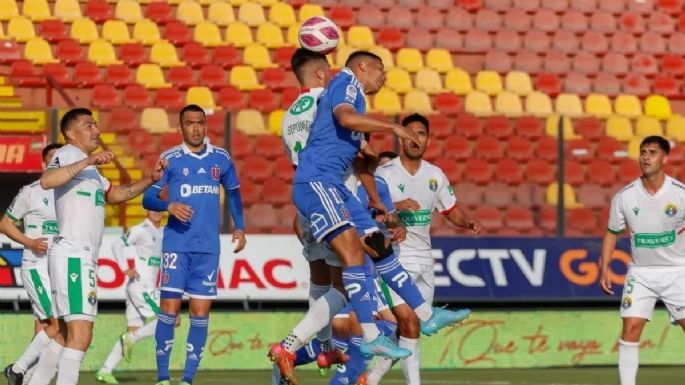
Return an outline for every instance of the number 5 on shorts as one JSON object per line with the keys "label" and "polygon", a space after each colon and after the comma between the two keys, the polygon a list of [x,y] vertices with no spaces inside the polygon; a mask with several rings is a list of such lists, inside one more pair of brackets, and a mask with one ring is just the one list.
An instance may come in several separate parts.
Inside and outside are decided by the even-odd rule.
{"label": "number 5 on shorts", "polygon": [[163,256],[163,268],[168,269],[176,269],[176,265],[177,255],[176,253],[164,253]]}

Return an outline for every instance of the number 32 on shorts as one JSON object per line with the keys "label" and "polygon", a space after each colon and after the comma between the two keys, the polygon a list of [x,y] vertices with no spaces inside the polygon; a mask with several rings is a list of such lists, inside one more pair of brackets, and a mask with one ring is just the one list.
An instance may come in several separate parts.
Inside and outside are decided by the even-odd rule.
{"label": "number 32 on shorts", "polygon": [[164,253],[163,256],[163,268],[166,269],[176,269],[177,254],[175,253]]}

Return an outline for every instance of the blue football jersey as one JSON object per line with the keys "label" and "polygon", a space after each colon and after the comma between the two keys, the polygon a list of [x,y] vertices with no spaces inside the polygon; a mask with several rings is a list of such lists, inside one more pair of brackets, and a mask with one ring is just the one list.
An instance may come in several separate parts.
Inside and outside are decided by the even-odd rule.
{"label": "blue football jersey", "polygon": [[363,137],[363,133],[353,131],[343,127],[338,123],[333,113],[338,106],[345,104],[353,106],[356,112],[362,114],[366,112],[366,107],[363,88],[350,69],[344,68],[340,73],[336,75],[319,97],[317,111],[310,132],[307,144],[300,154],[299,163],[293,180],[295,183],[304,182],[326,181],[334,183],[342,183],[345,174],[359,151]]}
{"label": "blue football jersey", "polygon": [[[378,175],[375,175],[375,179],[378,192],[381,201],[386,208],[388,213],[394,212],[394,207],[389,188],[385,179]],[[367,193],[363,187],[360,182],[357,192],[357,197],[364,207],[368,208],[369,197]],[[374,214],[373,209],[369,209],[370,214],[373,216]]]}
{"label": "blue football jersey", "polygon": [[166,185],[168,189],[168,202],[188,204],[192,209],[194,214],[188,223],[182,222],[173,216],[169,216],[168,223],[164,230],[163,247],[164,252],[186,252],[219,254],[220,250],[220,243],[219,239],[221,214],[220,201],[220,186],[227,190],[239,188],[239,183],[235,168],[227,151],[207,143],[205,150],[200,153],[192,153],[185,144],[174,147],[162,154],[161,158],[168,160],[169,164],[162,177],[152,188],[162,189]]}

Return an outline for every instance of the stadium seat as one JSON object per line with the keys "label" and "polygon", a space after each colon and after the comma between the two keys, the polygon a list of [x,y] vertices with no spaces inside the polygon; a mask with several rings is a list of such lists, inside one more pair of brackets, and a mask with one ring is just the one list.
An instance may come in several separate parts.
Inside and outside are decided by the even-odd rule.
{"label": "stadium seat", "polygon": [[303,4],[299,10],[299,20],[302,22],[312,17],[317,16],[325,16],[324,10],[321,5],[317,4]]}
{"label": "stadium seat", "polygon": [[572,65],[574,71],[584,74],[596,74],[600,69],[600,61],[594,56],[596,55],[586,52],[577,52],[573,60]]}
{"label": "stadium seat", "polygon": [[557,75],[550,73],[542,72],[538,73],[535,79],[535,90],[547,94],[554,96],[559,94],[561,91],[561,81]]}
{"label": "stadium seat", "polygon": [[610,73],[603,73],[605,72],[599,74],[594,80],[592,87],[595,93],[604,94],[610,96],[614,96],[619,94],[621,89],[620,83],[616,76]]}
{"label": "stadium seat", "polygon": [[44,20],[53,19],[47,0],[23,0],[22,14],[30,19],[35,22],[39,22]]}
{"label": "stadium seat", "polygon": [[545,125],[545,132],[548,137],[556,138],[558,137],[560,120],[563,116],[563,135],[565,141],[580,139],[580,138],[575,132],[570,117],[567,115],[552,114],[547,117]]}
{"label": "stadium seat", "polygon": [[465,98],[464,110],[478,116],[487,116],[493,114],[493,109],[491,101],[489,96],[485,93],[478,91],[472,91],[467,94]]}
{"label": "stadium seat", "polygon": [[428,117],[430,126],[431,136],[440,139],[444,139],[453,134],[452,127],[452,120],[440,110],[436,104],[436,109],[440,112],[429,116]]}
{"label": "stadium seat", "polygon": [[661,120],[665,120],[669,118],[672,114],[670,105],[667,98],[663,96],[659,95],[649,95],[645,100],[645,115],[656,118]]}
{"label": "stadium seat", "polygon": [[536,73],[542,70],[542,59],[536,54],[530,51],[524,50],[520,50],[514,57],[513,68],[520,71],[531,73]]}
{"label": "stadium seat", "polygon": [[413,86],[411,78],[408,72],[401,68],[392,68],[386,72],[386,83],[385,85],[395,92],[400,94],[404,94],[413,89]]}
{"label": "stadium seat", "polygon": [[88,59],[92,62],[101,67],[117,64],[121,64],[123,61],[118,60],[113,46],[109,42],[105,40],[96,40],[91,43],[88,50]]}
{"label": "stadium seat", "polygon": [[[217,90],[225,86],[227,82],[227,78],[225,73],[222,67],[214,64],[209,64],[204,66],[200,69],[199,78],[199,83],[213,90]],[[169,81],[176,85],[176,83],[171,79],[170,75]],[[192,76],[192,69],[189,74]],[[189,79],[192,85],[192,79],[193,78]],[[183,68],[188,68],[186,67],[180,67]]]}
{"label": "stadium seat", "polygon": [[369,51],[375,54],[380,57],[384,65],[384,68],[386,71],[395,67],[393,55],[390,50],[382,46],[376,46]]}
{"label": "stadium seat", "polygon": [[586,182],[585,170],[579,162],[575,160],[566,160],[564,164],[564,172],[565,182],[569,184],[574,187],[578,187]]}
{"label": "stadium seat", "polygon": [[494,48],[499,51],[514,53],[519,50],[520,50],[522,45],[521,38],[516,32],[508,29],[502,29],[497,32],[494,43]]}
{"label": "stadium seat", "polygon": [[523,114],[523,109],[520,97],[516,94],[508,91],[504,91],[497,95],[495,99],[495,111],[509,117],[517,117]]}
{"label": "stadium seat", "polygon": [[562,29],[576,33],[584,32],[588,27],[588,21],[582,11],[576,10],[569,10],[562,15],[560,21],[561,27]]}
{"label": "stadium seat", "polygon": [[281,28],[274,24],[270,23],[265,23],[260,25],[257,29],[256,38],[257,42],[261,44],[270,49],[279,47],[285,45]]}
{"label": "stadium seat", "polygon": [[423,115],[428,115],[434,113],[430,98],[428,94],[420,90],[411,90],[405,95],[404,104],[404,110],[411,112],[415,112],[419,113]]}
{"label": "stadium seat", "polygon": [[100,75],[100,71],[98,67],[92,62],[84,61],[85,62],[80,62],[75,65],[74,70],[73,78],[77,86],[86,87],[93,86],[102,83],[102,79]]}
{"label": "stadium seat", "polygon": [[426,66],[437,71],[442,74],[442,73],[446,73],[450,70],[454,68],[451,55],[450,55],[449,51],[443,49],[433,48],[428,51],[426,57]]}
{"label": "stadium seat", "polygon": [[624,32],[617,32],[610,38],[610,43],[611,51],[622,54],[633,54],[637,51],[638,43],[636,39],[632,34]]}
{"label": "stadium seat", "polygon": [[606,136],[601,138],[597,144],[597,154],[599,159],[607,160],[613,163],[616,163],[628,155],[624,145],[616,139],[610,136]]}
{"label": "stadium seat", "polygon": [[417,49],[422,52],[426,52],[435,48],[435,38],[433,33],[426,29],[419,27],[411,27],[406,33],[406,45],[413,48]]}
{"label": "stadium seat", "polygon": [[473,90],[471,79],[468,73],[462,69],[458,68],[454,68],[448,72],[445,76],[445,87],[449,90],[459,95],[465,95]]}
{"label": "stadium seat", "polygon": [[[416,88],[429,94],[432,95],[445,91],[442,85],[442,81],[439,73],[431,69],[424,68],[420,70],[416,73]],[[409,78],[409,89],[405,93],[411,89],[411,81]],[[409,76],[407,73],[407,79]]]}
{"label": "stadium seat", "polygon": [[505,153],[505,157],[512,159],[523,164],[528,162],[533,159],[534,153],[534,148],[530,140],[526,139],[522,137],[513,137],[508,140],[508,142]]}
{"label": "stadium seat", "polygon": [[263,8],[258,3],[246,2],[239,6],[238,13],[238,20],[243,23],[251,27],[256,27],[266,21],[264,15]]}
{"label": "stadium seat", "polygon": [[504,52],[498,51],[489,51],[485,56],[485,62],[484,69],[501,73],[507,73],[511,71],[513,67],[512,60],[508,54]]}
{"label": "stadium seat", "polygon": [[661,74],[656,74],[652,82],[652,90],[655,94],[662,95],[668,97],[677,97],[681,93],[679,84],[673,76]]}
{"label": "stadium seat", "polygon": [[541,137],[544,133],[544,129],[541,122],[538,118],[531,116],[524,116],[517,119],[516,124],[516,131],[517,135],[523,138],[528,140],[535,141]]}
{"label": "stadium seat", "polygon": [[[455,120],[456,133],[465,137],[471,140],[473,140],[483,134],[482,121],[476,115],[469,112],[465,112],[458,115]],[[451,146],[447,146],[447,148],[451,148]]]}
{"label": "stadium seat", "polygon": [[375,46],[374,38],[372,32],[368,27],[360,26],[353,26],[348,30],[347,41],[348,44],[362,50],[369,50]]}
{"label": "stadium seat", "polygon": [[534,28],[541,31],[548,32],[553,32],[559,29],[560,22],[559,18],[553,11],[544,9],[539,9],[533,17],[532,23]]}
{"label": "stadium seat", "polygon": [[269,68],[262,71],[262,81],[264,85],[268,88],[276,91],[280,91],[292,84],[297,86],[296,82],[291,82],[292,76],[294,76],[285,71],[283,68],[278,67],[276,68]]}
{"label": "stadium seat", "polygon": [[135,21],[133,32],[133,39],[138,42],[144,45],[151,45],[156,42],[160,40],[160,34],[159,30],[157,26],[153,21],[147,19]]}
{"label": "stadium seat", "polygon": [[399,28],[389,27],[382,27],[377,34],[378,38],[378,43],[386,47],[391,50],[396,51],[405,46],[405,39],[404,35]]}
{"label": "stadium seat", "polygon": [[249,27],[245,24],[241,22],[236,22],[229,25],[226,30],[226,42],[240,48],[246,47],[253,43],[252,33]]}
{"label": "stadium seat", "polygon": [[129,108],[125,107],[114,107],[110,113],[109,126],[113,129],[119,132],[128,132],[133,129],[138,127],[138,118],[135,112]]}
{"label": "stadium seat", "polygon": [[503,91],[502,81],[500,77],[496,72],[492,71],[479,71],[476,76],[475,85],[476,83],[476,89],[485,93],[492,96],[496,95]]}
{"label": "stadium seat", "polygon": [[579,203],[586,207],[590,209],[600,209],[606,206],[606,202],[612,198],[607,195],[606,190],[597,184],[593,183],[589,184],[586,183],[578,187],[576,191],[577,193]]}
{"label": "stadium seat", "polygon": [[391,27],[396,27],[401,29],[406,30],[416,25],[416,21],[413,14],[411,10],[407,8],[400,5],[395,5],[390,8],[387,12],[387,25]]}
{"label": "stadium seat", "polygon": [[124,64],[114,65],[108,66],[105,72],[104,82],[113,86],[117,88],[122,88],[130,84],[133,84],[134,82],[133,74],[129,66]]}
{"label": "stadium seat", "polygon": [[436,110],[444,114],[451,115],[455,115],[461,112],[463,108],[462,101],[458,96],[454,94],[449,92],[444,92],[446,93],[441,93],[435,96],[435,102],[434,100]]}
{"label": "stadium seat", "polygon": [[264,87],[257,81],[257,76],[253,68],[248,66],[234,66],[231,70],[229,82],[232,85],[236,87],[242,91],[247,91],[257,89],[261,89]]}
{"label": "stadium seat", "polygon": [[57,62],[55,63],[48,63],[43,66],[43,74],[46,76],[50,76],[56,81],[63,87],[72,87],[76,84],[72,80],[68,69],[63,63]]}
{"label": "stadium seat", "polygon": [[148,108],[144,108],[141,114],[141,127],[151,133],[159,134],[173,132],[175,131],[170,124],[167,113],[163,108],[154,108],[150,107]]}
{"label": "stadium seat", "polygon": [[471,181],[479,185],[485,185],[492,181],[492,171],[490,166],[485,160],[478,158],[470,158],[466,160],[464,168],[464,179]]}
{"label": "stadium seat", "polygon": [[[174,11],[170,4],[163,2],[152,2],[147,5],[145,12],[145,17],[159,24],[163,25],[175,19]],[[211,16],[211,11],[209,13]]]}
{"label": "stadium seat", "polygon": [[672,140],[680,142],[685,142],[685,117],[678,114],[674,114],[666,121],[666,137]]}
{"label": "stadium seat", "polygon": [[655,57],[649,54],[638,53],[633,56],[630,62],[630,65],[633,72],[637,74],[648,75],[652,75],[658,73],[658,65]]}
{"label": "stadium seat", "polygon": [[665,73],[671,75],[681,75],[685,73],[685,60],[682,56],[670,54],[666,54],[662,56],[660,68],[662,73]]}
{"label": "stadium seat", "polygon": [[347,59],[353,52],[357,50],[355,47],[349,46],[341,46],[336,49],[335,54],[335,66],[339,68],[340,68],[344,67]]}
{"label": "stadium seat", "polygon": [[100,39],[97,29],[96,25],[91,19],[82,18],[74,21],[71,26],[71,37],[76,40],[82,44],[89,44],[94,42]]}
{"label": "stadium seat", "polygon": [[88,0],[85,6],[84,16],[91,19],[97,23],[102,23],[114,17],[112,9],[106,0]]}
{"label": "stadium seat", "polygon": [[397,61],[397,66],[403,68],[411,73],[414,73],[423,68],[424,68],[423,58],[421,54],[417,49],[411,48],[402,48],[398,51],[396,59]]}
{"label": "stadium seat", "polygon": [[591,94],[586,97],[585,104],[585,110],[587,114],[601,118],[606,118],[613,114],[611,101],[609,99],[606,95]]}
{"label": "stadium seat", "polygon": [[24,57],[29,60],[38,65],[42,65],[48,63],[55,63],[60,61],[53,57],[52,52],[50,46],[48,42],[42,38],[36,37],[26,42],[24,50]]}
{"label": "stadium seat", "polygon": [[639,34],[645,32],[645,22],[643,18],[639,15],[632,12],[624,12],[619,19],[619,27],[621,30],[635,34]]}
{"label": "stadium seat", "polygon": [[139,3],[133,0],[119,0],[116,5],[115,10],[115,18],[123,21],[129,24],[132,24],[144,20],[141,7]]}
{"label": "stadium seat", "polygon": [[474,151],[478,156],[480,158],[492,163],[497,161],[502,158],[503,154],[503,150],[501,142],[497,138],[490,136],[480,136],[476,141]]}
{"label": "stadium seat", "polygon": [[20,16],[15,0],[5,0],[0,2],[0,20],[7,21],[14,17]]}
{"label": "stadium seat", "polygon": [[136,82],[150,89],[164,88],[171,87],[172,84],[165,82],[164,75],[160,67],[156,64],[142,64],[137,68],[136,75]]}
{"label": "stadium seat", "polygon": [[246,46],[243,52],[243,63],[251,66],[256,69],[262,69],[275,67],[275,64],[271,60],[268,50],[264,46],[257,44],[253,44]]}
{"label": "stadium seat", "polygon": [[190,42],[192,43],[185,44],[181,52],[181,59],[193,68],[197,68],[210,63],[210,58],[208,50],[206,50],[202,44],[195,42]]}
{"label": "stadium seat", "polygon": [[446,27],[455,29],[461,32],[467,31],[473,26],[474,22],[474,17],[468,12],[458,7],[451,7],[448,11],[445,19],[445,23]]}
{"label": "stadium seat", "polygon": [[166,25],[164,29],[163,38],[168,41],[177,46],[181,46],[186,45],[193,42],[192,34],[191,31],[186,24],[177,20],[170,20]]}
{"label": "stadium seat", "polygon": [[647,32],[642,35],[639,43],[640,47],[640,51],[650,54],[658,55],[663,54],[666,50],[666,43],[660,34],[651,32]]}
{"label": "stadium seat", "polygon": [[185,1],[178,4],[176,8],[176,18],[182,22],[189,25],[195,25],[200,22],[205,20],[203,11],[202,7],[199,3],[193,2]]}
{"label": "stadium seat", "polygon": [[240,53],[237,48],[231,45],[224,45],[222,46],[218,46],[213,49],[213,63],[221,66],[225,68],[231,68],[241,63]]}
{"label": "stadium seat", "polygon": [[20,16],[12,17],[8,24],[7,31],[7,36],[17,41],[22,43],[27,41],[36,37],[34,26],[32,21],[24,17]]}
{"label": "stadium seat", "polygon": [[149,60],[148,56],[145,49],[142,44],[136,43],[130,43],[126,44],[122,44],[119,49],[120,55],[121,60],[128,64],[132,66],[136,66],[148,62]]}
{"label": "stadium seat", "polygon": [[[275,109],[269,113],[268,120],[268,129],[272,134],[276,135],[281,136],[281,125],[283,121],[283,118],[285,114],[285,110],[279,109]],[[281,145],[281,153],[282,151],[282,143]],[[292,171],[292,166],[291,169]]]}
{"label": "stadium seat", "polygon": [[555,164],[558,159],[558,139],[550,136],[543,136],[538,140],[537,149],[537,157],[542,160]]}
{"label": "stadium seat", "polygon": [[544,32],[537,30],[532,30],[527,32],[524,38],[523,45],[524,48],[533,52],[540,53],[547,52],[550,48],[551,42],[551,38]]}
{"label": "stadium seat", "polygon": [[533,92],[527,96],[525,102],[525,109],[528,114],[538,117],[544,117],[550,115],[552,112],[552,103],[550,98],[546,94],[539,92]]}
{"label": "stadium seat", "polygon": [[[193,35],[193,39],[201,44],[206,47],[214,47],[225,44],[221,36],[221,33],[217,25],[210,21],[200,21],[195,25]],[[250,41],[251,39],[251,35],[249,35]]]}
{"label": "stadium seat", "polygon": [[249,106],[262,112],[267,113],[277,108],[277,102],[274,94],[272,90],[268,89],[264,89],[260,90],[254,90],[250,92],[249,101]]}
{"label": "stadium seat", "polygon": [[217,103],[224,108],[231,110],[237,110],[245,108],[246,104],[244,100],[243,94],[236,88],[232,86],[228,86],[220,89],[218,93]]}
{"label": "stadium seat", "polygon": [[206,109],[213,109],[217,108],[213,96],[212,92],[209,88],[201,86],[195,86],[189,88],[186,94],[186,104],[195,104],[200,106]]}
{"label": "stadium seat", "polygon": [[468,52],[474,53],[483,52],[490,50],[492,46],[492,38],[487,32],[476,29],[469,29],[463,39],[464,43],[464,50]]}
{"label": "stadium seat", "polygon": [[565,53],[556,51],[551,51],[547,53],[544,59],[544,65],[545,71],[556,74],[561,74],[569,72],[571,68],[571,63],[569,57]]}
{"label": "stadium seat", "polygon": [[627,117],[618,115],[612,115],[607,119],[606,126],[606,135],[615,139],[622,142],[626,142],[633,138],[634,134],[633,133],[632,126],[630,121]]}
{"label": "stadium seat", "polygon": [[673,33],[669,38],[668,43],[669,53],[681,55],[685,54],[685,33],[681,32]]}
{"label": "stadium seat", "polygon": [[444,145],[445,151],[445,158],[441,158],[446,161],[454,164],[454,161],[464,161],[472,157],[473,153],[470,142],[465,137],[453,135],[446,138]]}
{"label": "stadium seat", "polygon": [[161,40],[153,44],[150,51],[150,58],[152,62],[158,64],[160,67],[165,68],[177,66],[183,66],[186,64],[179,60],[174,45],[165,40]]}
{"label": "stadium seat", "polygon": [[598,235],[598,222],[591,209],[585,208],[575,208],[569,211],[567,219],[567,227],[570,235]]}
{"label": "stadium seat", "polygon": [[132,41],[131,37],[129,33],[128,27],[123,21],[119,20],[109,20],[104,23],[102,30],[102,38],[110,42],[111,44],[118,45],[126,43],[131,43]]}
{"label": "stadium seat", "polygon": [[59,19],[66,22],[71,22],[77,19],[82,17],[81,10],[80,6],[77,0],[56,0],[54,4],[54,16]]}
{"label": "stadium seat", "polygon": [[633,137],[628,143],[627,148],[627,152],[629,157],[634,160],[638,160],[640,153],[640,145],[642,141],[643,138],[637,137]]}
{"label": "stadium seat", "polygon": [[[447,28],[440,28],[435,35],[435,47],[439,48],[446,49],[451,52],[456,52],[461,50],[463,46],[463,40],[461,36],[455,29]],[[380,41],[379,37],[379,43],[387,46],[388,42]],[[393,49],[399,49],[402,45],[401,46]],[[389,45],[388,48],[392,48]]]}
{"label": "stadium seat", "polygon": [[609,187],[613,185],[616,181],[616,175],[613,167],[608,161],[604,160],[595,160],[590,163],[588,170],[588,175],[592,177],[593,182],[595,182],[604,187]]}
{"label": "stadium seat", "polygon": [[25,59],[20,59],[12,62],[10,66],[10,76],[18,86],[31,87],[45,87],[45,80],[39,76],[39,73],[31,62]]}
{"label": "stadium seat", "polygon": [[532,92],[533,92],[532,82],[528,74],[524,72],[518,71],[512,71],[506,74],[505,81],[505,88],[509,91],[521,96],[525,96]]}
{"label": "stadium seat", "polygon": [[592,89],[592,85],[590,80],[587,75],[575,72],[569,72],[564,80],[563,91],[566,93],[585,95],[590,93]]}
{"label": "stadium seat", "polygon": [[615,113],[621,115],[625,116],[629,118],[636,118],[642,114],[642,109],[641,104],[638,98],[633,95],[629,95],[621,94],[615,99],[614,104],[614,109]]}
{"label": "stadium seat", "polygon": [[639,137],[656,136],[663,136],[663,131],[661,127],[661,123],[656,118],[649,116],[641,116],[636,120],[635,127],[635,135]]}
{"label": "stadium seat", "polygon": [[[632,182],[641,176],[641,171],[638,163],[631,159],[623,159],[619,162],[617,176],[619,182],[623,184],[627,184]],[[604,203],[606,205],[606,199]]]}
{"label": "stadium seat", "polygon": [[[565,209],[572,209],[581,207],[581,205],[577,202],[574,189],[571,185],[566,183],[563,185],[564,193],[564,203],[563,205]],[[546,203],[555,206],[558,204],[558,195],[559,187],[557,183],[553,181],[548,187],[546,193]]]}
{"label": "stadium seat", "polygon": [[[39,35],[48,41],[52,43],[62,41],[60,40],[68,39],[69,37],[66,26],[62,21],[58,20],[46,20],[40,23],[39,30]],[[5,40],[4,30],[0,27],[0,39]]]}
{"label": "stadium seat", "polygon": [[556,113],[570,117],[574,118],[576,117],[580,117],[584,114],[582,104],[579,97],[573,94],[567,94],[563,93],[558,95],[555,102],[555,109]]}
{"label": "stadium seat", "polygon": [[259,111],[251,109],[245,109],[238,111],[236,118],[236,128],[244,133],[248,135],[259,135],[268,133],[266,126],[265,128],[264,120],[262,115]]}
{"label": "stadium seat", "polygon": [[111,85],[107,84],[96,85],[93,89],[91,99],[91,103],[95,108],[101,109],[108,110],[120,104],[120,103],[116,89]]}
{"label": "stadium seat", "polygon": [[559,30],[553,35],[552,40],[552,48],[560,52],[569,53],[575,52],[579,49],[580,43],[578,38],[574,32],[563,30]]}
{"label": "stadium seat", "polygon": [[[595,153],[594,148],[590,141],[584,138],[567,141],[565,148],[565,156],[569,159],[578,162],[583,163],[587,163],[595,158]],[[586,181],[584,180],[580,180],[580,184]],[[584,171],[583,174],[584,177]]]}
{"label": "stadium seat", "polygon": [[580,118],[574,122],[574,129],[576,133],[584,138],[589,140],[596,141],[600,139],[604,134],[604,130],[603,123],[597,118],[591,116],[591,117]]}
{"label": "stadium seat", "polygon": [[394,92],[383,88],[373,96],[373,111],[375,111],[388,115],[398,114],[402,111],[402,107],[399,96]]}
{"label": "stadium seat", "polygon": [[146,88],[139,84],[132,84],[127,86],[124,90],[124,99],[129,107],[139,110],[150,106],[150,96]]}

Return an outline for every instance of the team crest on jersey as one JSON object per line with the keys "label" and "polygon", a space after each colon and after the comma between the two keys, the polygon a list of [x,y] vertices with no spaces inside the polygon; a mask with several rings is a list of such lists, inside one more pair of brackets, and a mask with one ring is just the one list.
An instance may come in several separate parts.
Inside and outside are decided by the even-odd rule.
{"label": "team crest on jersey", "polygon": [[219,166],[218,165],[214,165],[211,169],[211,174],[213,179],[215,180],[219,180],[220,178],[221,170]]}
{"label": "team crest on jersey", "polygon": [[299,115],[307,111],[315,105],[313,96],[305,95],[298,100],[290,109],[290,113],[294,115]]}
{"label": "team crest on jersey", "polygon": [[664,213],[669,217],[674,217],[678,212],[678,206],[674,203],[668,203],[664,209]]}
{"label": "team crest on jersey", "polygon": [[189,174],[189,169],[185,167],[184,167],[182,171],[182,172],[184,176],[188,176]]}
{"label": "team crest on jersey", "polygon": [[428,183],[429,187],[430,190],[434,192],[437,190],[438,186],[438,182],[436,179],[432,178],[431,178]]}
{"label": "team crest on jersey", "polygon": [[90,291],[87,297],[87,299],[90,305],[95,306],[95,305],[97,301],[97,297],[95,291]]}

